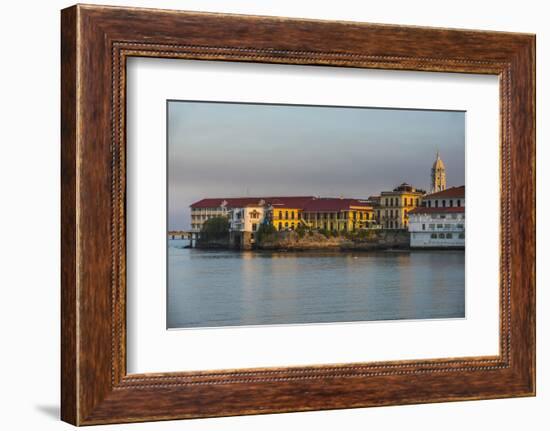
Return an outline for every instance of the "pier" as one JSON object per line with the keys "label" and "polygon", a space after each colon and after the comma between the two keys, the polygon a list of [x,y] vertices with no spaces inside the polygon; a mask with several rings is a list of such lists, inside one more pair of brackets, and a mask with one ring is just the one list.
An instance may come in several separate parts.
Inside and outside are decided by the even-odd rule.
{"label": "pier", "polygon": [[171,239],[188,239],[190,242],[190,247],[194,247],[196,243],[200,236],[200,232],[196,231],[169,231],[168,234],[168,238]]}

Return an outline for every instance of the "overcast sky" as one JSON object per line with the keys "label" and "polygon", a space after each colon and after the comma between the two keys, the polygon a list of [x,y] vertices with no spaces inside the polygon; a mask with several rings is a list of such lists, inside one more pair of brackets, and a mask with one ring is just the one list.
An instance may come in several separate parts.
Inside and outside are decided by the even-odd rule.
{"label": "overcast sky", "polygon": [[168,105],[168,221],[170,230],[189,228],[189,204],[206,197],[268,196],[281,195],[316,195],[330,197],[338,196],[364,198],[391,189],[404,182],[429,190],[430,186],[430,171],[438,149],[447,169],[447,186],[464,185],[465,165],[465,112],[278,105],[271,105],[170,101]]}

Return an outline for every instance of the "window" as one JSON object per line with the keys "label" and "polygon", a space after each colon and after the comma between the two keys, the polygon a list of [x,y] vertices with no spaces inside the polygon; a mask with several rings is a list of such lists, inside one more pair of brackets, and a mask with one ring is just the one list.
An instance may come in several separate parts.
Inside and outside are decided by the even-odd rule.
{"label": "window", "polygon": [[285,222],[285,228],[288,228],[289,225],[288,222]]}
{"label": "window", "polygon": [[447,233],[446,235],[446,239],[452,239],[452,233]]}
{"label": "window", "polygon": [[428,201],[428,207],[432,208],[431,207],[431,201]]}
{"label": "window", "polygon": [[457,206],[460,207],[461,205],[461,200],[459,200],[461,199],[457,200]]}
{"label": "window", "polygon": [[446,200],[442,200],[442,207],[446,207]]}
{"label": "window", "polygon": [[283,226],[282,227],[282,222],[279,222],[278,227],[279,230],[282,230]]}
{"label": "window", "polygon": [[444,227],[448,229],[449,228],[451,227],[451,224],[445,224]]}
{"label": "window", "polygon": [[252,225],[252,231],[256,231],[257,229],[257,225],[258,224],[254,223]]}
{"label": "window", "polygon": [[429,224],[429,228],[432,229],[436,228],[435,227],[435,224]]}
{"label": "window", "polygon": [[446,215],[442,214],[440,215],[440,219],[446,219]]}
{"label": "window", "polygon": [[426,230],[426,225],[424,224],[422,224],[422,230]]}
{"label": "window", "polygon": [[417,197],[416,202],[416,206],[420,205],[419,204],[419,200]]}
{"label": "window", "polygon": [[440,201],[436,200],[435,201],[435,207],[438,208],[438,202]]}
{"label": "window", "polygon": [[[285,211],[285,219],[288,219],[288,211]],[[288,226],[288,223],[286,223],[285,226]]]}
{"label": "window", "polygon": [[279,213],[278,218],[281,219],[282,219],[282,211],[279,211]]}
{"label": "window", "polygon": [[443,228],[443,224],[437,224],[437,228]]}
{"label": "window", "polygon": [[455,226],[459,229],[463,229],[464,228],[464,224],[458,224]]}
{"label": "window", "polygon": [[445,238],[445,234],[444,233],[440,233],[439,236],[440,239],[444,239]]}
{"label": "window", "polygon": [[430,239],[436,239],[437,238],[437,234],[436,233],[432,233],[430,237],[432,238]]}
{"label": "window", "polygon": [[465,238],[465,234],[463,233],[459,233],[459,239],[464,239]]}
{"label": "window", "polygon": [[449,206],[452,207],[453,207],[453,200],[449,200]]}

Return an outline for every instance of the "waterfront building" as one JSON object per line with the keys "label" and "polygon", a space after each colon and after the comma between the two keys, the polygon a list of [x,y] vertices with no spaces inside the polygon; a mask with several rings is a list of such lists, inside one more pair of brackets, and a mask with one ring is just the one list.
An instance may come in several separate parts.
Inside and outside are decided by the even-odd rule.
{"label": "waterfront building", "polygon": [[300,224],[304,224],[303,215],[303,211],[306,203],[316,198],[312,196],[293,196],[289,197],[275,197],[267,198],[269,205],[268,221],[278,230],[296,229]]}
{"label": "waterfront building", "polygon": [[348,232],[371,227],[376,224],[372,204],[365,200],[346,198],[315,198],[305,203],[303,210],[303,222],[307,227],[315,229],[322,229],[330,231]]}
{"label": "waterfront building", "polygon": [[257,204],[247,204],[245,207],[233,208],[229,211],[228,216],[231,231],[244,232],[242,231],[252,232],[256,232],[261,224],[263,223],[266,211],[265,202],[262,198]]}
{"label": "waterfront building", "polygon": [[453,187],[434,193],[427,195],[422,198],[422,206],[416,208],[409,212],[409,221],[410,243],[411,247],[422,248],[464,248],[465,244],[465,186]]}
{"label": "waterfront building", "polygon": [[227,217],[230,223],[230,232],[246,232],[254,234],[262,223],[269,223],[278,230],[295,230],[299,225],[314,229],[323,229],[333,231],[350,231],[367,228],[378,227],[373,207],[373,201],[347,198],[325,198],[309,196],[289,196],[282,197],[228,198],[205,199],[191,204],[191,227],[192,231],[200,232],[205,221],[211,218],[220,216]]}
{"label": "waterfront building", "polygon": [[425,194],[425,190],[417,189],[407,183],[403,183],[390,191],[385,191],[381,192],[377,214],[378,222],[384,229],[407,229],[409,224],[409,215],[410,211],[419,206],[423,195]]}
{"label": "waterfront building", "polygon": [[228,217],[230,225],[230,244],[237,248],[247,248],[255,243],[255,236],[261,224],[264,223],[267,212],[265,199],[261,199],[258,203],[246,204],[244,207],[235,207],[230,210],[228,214]]}
{"label": "waterfront building", "polygon": [[372,208],[373,212],[373,216],[375,221],[378,225],[380,225],[381,215],[381,196],[379,195],[372,195],[374,196],[369,196],[366,201]]}
{"label": "waterfront building", "polygon": [[446,189],[446,170],[445,165],[443,161],[440,157],[439,150],[436,155],[436,159],[433,164],[431,172],[431,193],[434,193],[442,191]]}
{"label": "waterfront building", "polygon": [[200,232],[205,221],[215,217],[229,217],[229,212],[234,208],[242,208],[248,205],[258,204],[263,199],[260,197],[245,197],[243,198],[209,198],[198,201],[190,205],[191,213],[191,231]]}

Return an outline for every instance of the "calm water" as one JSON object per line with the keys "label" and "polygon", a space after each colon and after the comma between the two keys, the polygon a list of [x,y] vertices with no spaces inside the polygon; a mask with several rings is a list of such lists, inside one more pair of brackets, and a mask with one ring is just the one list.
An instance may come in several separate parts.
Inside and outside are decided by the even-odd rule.
{"label": "calm water", "polygon": [[182,248],[188,243],[184,240],[169,240],[168,259],[168,328],[175,328],[275,324],[365,321],[403,319],[454,318],[464,317],[465,305],[464,251],[364,252],[254,252],[212,251]]}

